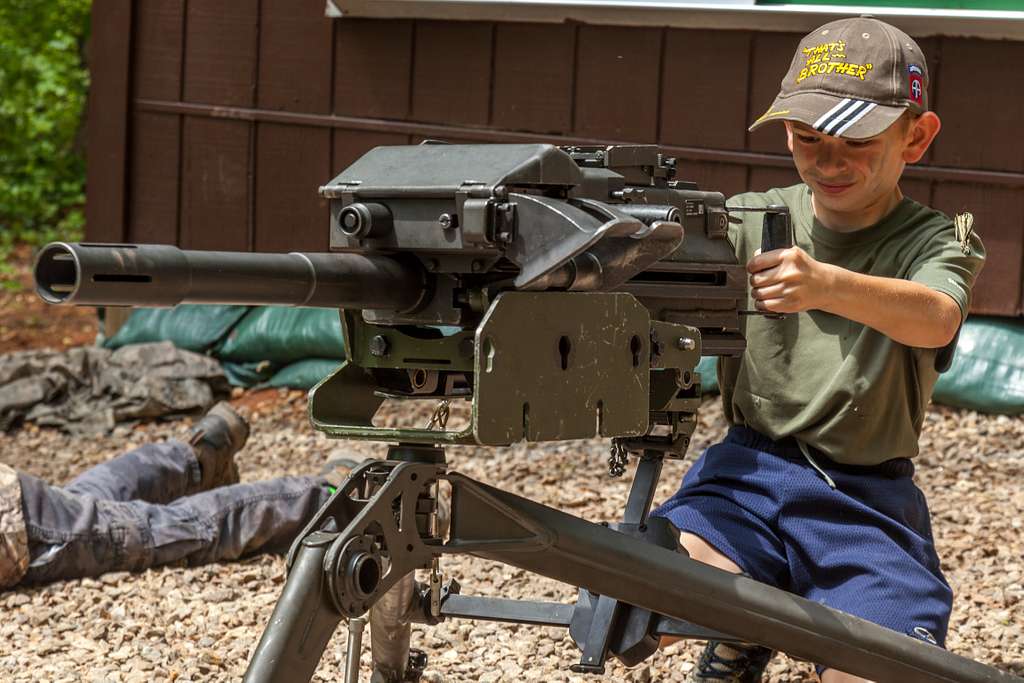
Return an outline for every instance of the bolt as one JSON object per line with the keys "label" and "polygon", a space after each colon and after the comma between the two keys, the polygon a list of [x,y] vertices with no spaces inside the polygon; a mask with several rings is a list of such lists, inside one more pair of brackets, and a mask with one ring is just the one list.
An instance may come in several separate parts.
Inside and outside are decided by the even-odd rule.
{"label": "bolt", "polygon": [[474,260],[471,264],[471,268],[472,272],[481,272],[483,269],[483,262],[479,260]]}
{"label": "bolt", "polygon": [[691,351],[696,348],[696,343],[693,339],[685,337],[681,337],[677,339],[677,348],[682,350]]}
{"label": "bolt", "polygon": [[369,349],[370,354],[376,357],[382,357],[388,354],[389,348],[389,343],[386,337],[380,335],[376,335],[370,340]]}
{"label": "bolt", "polygon": [[446,230],[454,229],[457,225],[457,216],[447,213],[443,213],[438,217],[438,222],[443,229]]}
{"label": "bolt", "polygon": [[474,340],[470,338],[464,338],[459,344],[459,351],[460,355],[466,358],[472,358],[474,351]]}

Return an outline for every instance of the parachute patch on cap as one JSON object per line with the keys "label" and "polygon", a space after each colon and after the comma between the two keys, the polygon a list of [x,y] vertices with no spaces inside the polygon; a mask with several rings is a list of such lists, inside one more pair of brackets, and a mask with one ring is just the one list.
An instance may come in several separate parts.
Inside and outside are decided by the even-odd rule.
{"label": "parachute patch on cap", "polygon": [[918,66],[913,64],[908,66],[908,98],[919,105],[923,106],[924,89],[923,70]]}

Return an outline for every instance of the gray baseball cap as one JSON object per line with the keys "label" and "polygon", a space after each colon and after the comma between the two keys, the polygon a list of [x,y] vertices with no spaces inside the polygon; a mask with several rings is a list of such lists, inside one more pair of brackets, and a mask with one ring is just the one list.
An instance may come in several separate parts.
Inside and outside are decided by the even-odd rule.
{"label": "gray baseball cap", "polygon": [[915,41],[902,31],[869,15],[833,21],[816,29],[802,39],[787,73],[781,83],[781,90],[769,109],[750,126],[751,131],[771,121],[782,120],[798,121],[827,135],[856,139],[868,138],[882,133],[907,110],[917,113],[927,111],[928,72],[923,53]]}

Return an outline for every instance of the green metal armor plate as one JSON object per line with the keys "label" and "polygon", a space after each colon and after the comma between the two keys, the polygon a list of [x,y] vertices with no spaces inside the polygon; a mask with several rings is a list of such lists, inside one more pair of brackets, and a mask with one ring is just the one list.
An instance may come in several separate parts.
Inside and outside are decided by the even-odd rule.
{"label": "green metal armor plate", "polygon": [[528,292],[507,292],[499,296],[477,330],[473,428],[479,444],[505,444],[523,440],[542,441],[644,434],[648,425],[649,353],[650,313],[630,295],[618,293]]}

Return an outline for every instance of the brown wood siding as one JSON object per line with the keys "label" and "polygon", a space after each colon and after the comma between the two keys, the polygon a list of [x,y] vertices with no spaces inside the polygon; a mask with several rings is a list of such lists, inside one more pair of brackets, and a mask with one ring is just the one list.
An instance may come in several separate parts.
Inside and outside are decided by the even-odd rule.
{"label": "brown wood siding", "polygon": [[749,124],[745,101],[739,101],[722,85],[730,84],[737,89],[746,89],[750,73],[748,59],[723,59],[728,52],[749,55],[751,37],[749,33],[734,31],[713,32],[694,30],[669,30],[666,38],[663,79],[661,89],[661,141],[667,144],[737,150],[745,149],[746,129]]}
{"label": "brown wood siding", "polygon": [[87,105],[88,132],[86,154],[88,161],[86,182],[88,188],[86,206],[87,234],[90,240],[118,242],[125,238],[125,219],[126,163],[128,152],[128,120],[130,109],[130,63],[132,8],[131,3],[99,2],[94,5],[88,61],[92,75]]}
{"label": "brown wood siding", "polygon": [[[254,244],[256,251],[284,252],[295,251],[326,251],[328,247],[327,214],[327,202],[317,194],[317,188],[325,183],[331,172],[331,153],[330,130],[324,128],[265,123],[258,124],[256,167],[258,171],[256,182]],[[297,166],[291,161],[297,157],[303,159],[304,164]]]}
{"label": "brown wood siding", "polygon": [[655,141],[657,137],[658,98],[663,30],[649,28],[592,26],[582,26],[579,31],[576,66],[574,131],[578,136],[641,142]]}
{"label": "brown wood siding", "polygon": [[138,112],[132,118],[133,141],[131,152],[128,229],[126,238],[128,242],[178,244],[179,181],[181,130],[181,117],[170,114]]}
{"label": "brown wood siding", "polygon": [[184,138],[184,157],[182,183],[182,221],[180,237],[181,246],[190,249],[234,250],[250,250],[249,221],[250,188],[249,177],[250,135],[249,124],[235,121],[190,117],[185,119]]}
{"label": "brown wood siding", "polygon": [[417,23],[415,32],[412,92],[412,119],[420,121],[476,125],[487,125],[490,114],[490,83],[492,68],[493,25],[488,23],[423,21]]}
{"label": "brown wood siding", "polygon": [[135,21],[132,56],[133,96],[142,98],[176,100],[181,98],[181,77],[184,24],[184,0],[142,0],[134,3]]}
{"label": "brown wood siding", "polygon": [[331,89],[324,84],[329,84],[332,71],[332,24],[323,19],[323,2],[319,0],[260,0],[258,95],[258,106],[269,109],[326,114],[331,111]]}
{"label": "brown wood siding", "polygon": [[402,120],[409,117],[413,37],[413,23],[409,21],[382,22],[361,20],[336,22],[334,102],[334,112],[338,115]]}
{"label": "brown wood siding", "polygon": [[499,24],[496,29],[495,44],[492,126],[500,129],[558,134],[566,133],[572,129],[573,96],[573,78],[576,38],[576,27],[567,25]]}
{"label": "brown wood siding", "polygon": [[254,96],[257,66],[258,0],[191,0],[187,3],[184,100],[238,106],[253,106]]}
{"label": "brown wood siding", "polygon": [[[515,23],[325,19],[322,0],[139,0],[134,3],[94,3],[93,90],[89,106],[88,238],[172,242],[193,248],[278,250],[326,248],[327,210],[315,189],[376,145],[415,143],[426,138],[461,142],[541,141],[563,144],[618,142],[659,143],[679,158],[680,177],[729,194],[797,183],[780,125],[748,133],[746,127],[770,106],[800,34]],[[971,210],[990,254],[974,299],[974,312],[1004,315],[1024,314],[1024,140],[1012,127],[1024,117],[1024,94],[1007,87],[995,65],[1024,59],[1024,43],[936,37],[919,41],[932,71],[931,103],[943,119],[943,132],[921,165],[910,170],[901,185],[907,195],[948,212]]]}

